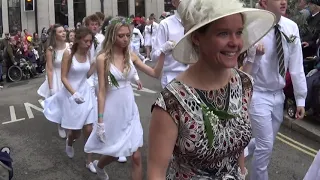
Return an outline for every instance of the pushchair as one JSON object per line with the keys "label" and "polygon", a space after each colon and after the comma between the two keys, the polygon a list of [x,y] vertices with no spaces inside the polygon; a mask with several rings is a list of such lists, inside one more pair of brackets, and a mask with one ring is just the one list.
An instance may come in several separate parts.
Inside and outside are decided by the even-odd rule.
{"label": "pushchair", "polygon": [[[304,67],[304,71],[306,75],[308,91],[308,96],[306,100],[306,106],[305,108],[307,112],[307,110],[316,106],[315,104],[319,104],[317,105],[320,106],[320,103],[316,103],[316,101],[318,100],[310,98],[313,97],[318,92],[320,87],[320,83],[319,82],[319,86],[314,83],[316,76],[320,75],[320,72],[314,71],[319,65],[319,60],[320,58],[315,56],[316,57],[307,57],[304,61],[303,63]],[[289,72],[288,71],[285,78],[286,82],[286,85],[284,89],[285,99],[285,108],[289,117],[293,118],[295,117],[296,109],[296,104],[294,96],[293,83],[292,85],[291,77]]]}

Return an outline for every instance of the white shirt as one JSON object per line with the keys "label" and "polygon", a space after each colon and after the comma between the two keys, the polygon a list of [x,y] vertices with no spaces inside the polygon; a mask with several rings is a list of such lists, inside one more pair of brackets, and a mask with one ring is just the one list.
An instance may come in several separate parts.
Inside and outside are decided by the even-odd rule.
{"label": "white shirt", "polygon": [[91,63],[96,61],[96,58],[99,53],[102,49],[102,44],[105,38],[105,36],[100,33],[97,33],[95,36],[96,39],[98,43],[96,49],[93,42],[90,50]]}
{"label": "white shirt", "polygon": [[140,46],[140,41],[143,45],[144,41],[144,39],[139,29],[135,28],[133,28],[131,40],[131,42],[133,45],[137,45],[139,44]]}
{"label": "white shirt", "polygon": [[[99,53],[102,49],[102,44],[105,38],[105,36],[99,33],[98,32],[95,36],[96,39],[98,43],[96,49],[94,44],[93,42],[90,50],[90,63],[96,62],[96,59]],[[90,77],[87,81],[91,86],[95,86],[97,84],[98,80],[97,72],[95,71]]]}
{"label": "white shirt", "polygon": [[[286,71],[289,70],[291,77],[293,85],[296,102],[296,106],[305,106],[305,101],[307,94],[307,90],[306,81],[303,64],[303,59],[298,27],[296,23],[289,19],[281,16],[279,23],[279,28],[288,38],[292,35],[297,37],[295,42],[289,43],[282,34],[282,43],[284,54],[284,62]],[[253,89],[256,91],[275,91],[282,90],[285,86],[286,82],[284,77],[279,74],[279,61],[277,56],[276,47],[276,41],[275,32],[274,28],[259,42],[264,45],[265,51],[265,55],[256,55],[254,61],[252,68],[252,75],[254,80],[254,84]],[[244,63],[250,63],[250,59]]]}
{"label": "white shirt", "polygon": [[[181,19],[178,14],[175,11],[175,15],[173,15],[161,21],[158,28],[153,44],[153,49],[151,54],[151,58],[154,60],[158,60],[159,57],[161,53],[160,49],[163,44],[170,40],[175,42],[177,43],[181,40],[184,35],[184,28],[181,23]],[[175,60],[174,59],[171,53],[165,56],[165,58],[163,70],[164,74],[167,72],[181,72],[185,71],[188,67],[188,66],[179,62]]]}

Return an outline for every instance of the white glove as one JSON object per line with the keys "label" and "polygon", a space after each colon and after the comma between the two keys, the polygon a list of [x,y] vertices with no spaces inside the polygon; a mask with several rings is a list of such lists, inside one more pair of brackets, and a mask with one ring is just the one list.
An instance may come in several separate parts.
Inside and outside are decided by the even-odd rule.
{"label": "white glove", "polygon": [[80,94],[76,92],[72,95],[72,98],[77,104],[81,104],[85,102],[84,98],[79,95]]}
{"label": "white glove", "polygon": [[14,62],[15,67],[17,64],[17,62]]}
{"label": "white glove", "polygon": [[97,123],[97,131],[96,131],[98,139],[102,142],[105,143],[105,132],[104,123]]}
{"label": "white glove", "polygon": [[169,41],[166,42],[161,46],[160,51],[164,53],[165,54],[167,54],[171,52],[175,46],[177,44],[174,42],[169,40]]}
{"label": "white glove", "polygon": [[250,47],[247,52],[247,61],[251,63],[254,63],[254,60],[257,54],[258,49],[257,51],[257,49],[259,45],[258,44],[254,44],[256,45]]}
{"label": "white glove", "polygon": [[54,95],[56,92],[54,89],[50,89],[50,96]]}

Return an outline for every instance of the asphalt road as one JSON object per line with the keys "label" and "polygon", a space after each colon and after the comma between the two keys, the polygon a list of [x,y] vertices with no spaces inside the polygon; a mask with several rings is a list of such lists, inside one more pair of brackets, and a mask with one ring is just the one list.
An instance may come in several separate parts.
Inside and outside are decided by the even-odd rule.
{"label": "asphalt road", "polygon": [[[35,93],[44,79],[44,77],[12,84],[6,84],[4,89],[0,91],[0,147],[4,146],[8,146],[12,148],[12,157],[14,161],[14,180],[87,180],[96,179],[94,175],[88,171],[85,167],[83,148],[83,141],[80,140],[75,143],[75,158],[69,159],[64,152],[65,146],[65,141],[59,138],[56,125],[46,120],[41,112],[40,97]],[[316,150],[320,150],[320,144],[301,135],[284,128],[282,128],[280,138],[276,140],[271,163],[269,168],[270,180],[301,180],[304,176],[313,160]],[[161,89],[159,81],[139,73],[145,88],[150,90],[136,91],[136,101],[139,107],[141,120],[144,130],[144,147],[142,148],[143,162],[144,170],[146,167],[146,151],[148,147],[147,141],[148,129],[150,117],[150,106],[155,101],[157,94]],[[115,162],[106,168],[109,175],[112,180],[126,180],[130,179],[130,161],[123,164]],[[250,169],[250,164],[247,168]]]}

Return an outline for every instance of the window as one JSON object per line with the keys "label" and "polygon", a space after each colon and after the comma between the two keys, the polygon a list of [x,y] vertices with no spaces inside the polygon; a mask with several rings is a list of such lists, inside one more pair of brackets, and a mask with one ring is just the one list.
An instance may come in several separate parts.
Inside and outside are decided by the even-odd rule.
{"label": "window", "polygon": [[173,10],[175,10],[174,6],[172,5],[171,0],[164,0],[164,8],[165,12],[169,12]]}
{"label": "window", "polygon": [[135,15],[141,17],[141,16],[145,16],[145,0],[135,0]]}
{"label": "window", "polygon": [[128,7],[129,5],[128,0],[118,0],[118,16],[129,17],[129,12],[127,11],[129,11]]}
{"label": "window", "polygon": [[[8,14],[9,26],[9,30],[10,34],[15,35],[17,32],[22,30],[21,19],[21,1],[19,0],[8,0]],[[2,17],[1,20],[2,22]]]}
{"label": "window", "polygon": [[60,24],[64,26],[64,25],[68,25],[68,7],[67,0],[56,0],[54,1],[55,13],[55,23]]}
{"label": "window", "polygon": [[74,25],[75,27],[78,22],[82,23],[83,18],[86,17],[86,5],[85,0],[74,0],[74,8],[73,6],[74,12]]}

